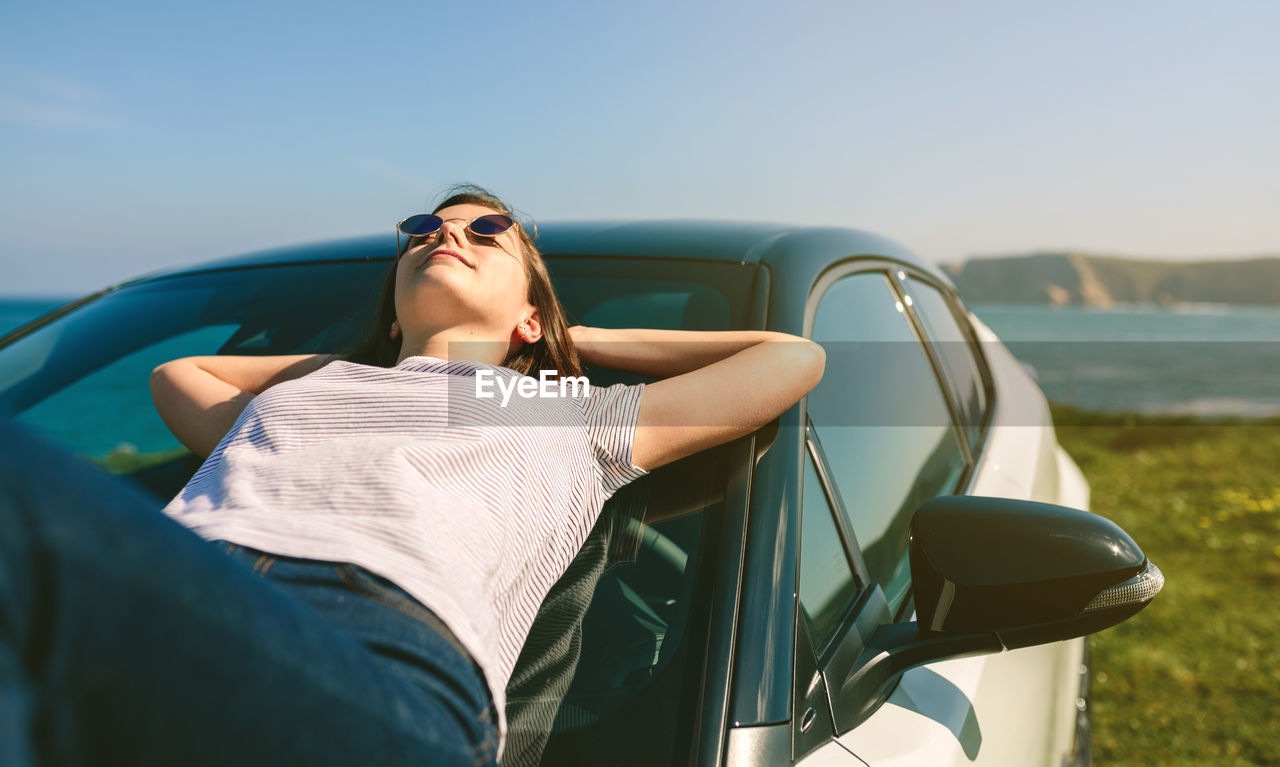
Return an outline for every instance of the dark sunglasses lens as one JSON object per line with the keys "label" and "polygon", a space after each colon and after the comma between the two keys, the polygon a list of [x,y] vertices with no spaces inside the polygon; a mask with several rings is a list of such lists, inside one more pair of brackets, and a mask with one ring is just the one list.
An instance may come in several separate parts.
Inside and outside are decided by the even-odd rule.
{"label": "dark sunglasses lens", "polygon": [[430,234],[439,230],[442,225],[442,219],[434,214],[419,214],[405,219],[400,225],[400,231],[409,236],[420,236]]}
{"label": "dark sunglasses lens", "polygon": [[475,234],[483,236],[493,236],[498,235],[510,229],[514,223],[510,217],[498,214],[491,214],[476,218],[470,223],[469,227]]}

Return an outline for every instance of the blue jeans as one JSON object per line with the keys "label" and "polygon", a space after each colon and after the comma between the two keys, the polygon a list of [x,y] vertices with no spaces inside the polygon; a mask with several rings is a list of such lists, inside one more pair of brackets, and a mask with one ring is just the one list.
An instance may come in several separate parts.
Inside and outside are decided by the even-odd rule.
{"label": "blue jeans", "polygon": [[349,564],[289,558],[202,538],[162,514],[155,498],[24,431],[0,415],[0,765],[116,765],[495,765],[496,720],[482,673],[433,614],[388,580]]}

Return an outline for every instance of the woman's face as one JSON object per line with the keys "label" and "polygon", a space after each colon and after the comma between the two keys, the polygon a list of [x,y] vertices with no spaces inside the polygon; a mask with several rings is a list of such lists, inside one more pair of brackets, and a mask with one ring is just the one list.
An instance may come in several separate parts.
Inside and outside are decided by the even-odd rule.
{"label": "woman's face", "polygon": [[535,312],[527,300],[528,291],[523,249],[515,228],[495,237],[472,236],[465,228],[476,217],[500,212],[481,205],[459,204],[435,211],[444,221],[440,230],[428,236],[413,238],[397,265],[395,297],[396,315],[406,342],[413,343],[442,330],[456,328],[474,340],[507,339],[518,325]]}

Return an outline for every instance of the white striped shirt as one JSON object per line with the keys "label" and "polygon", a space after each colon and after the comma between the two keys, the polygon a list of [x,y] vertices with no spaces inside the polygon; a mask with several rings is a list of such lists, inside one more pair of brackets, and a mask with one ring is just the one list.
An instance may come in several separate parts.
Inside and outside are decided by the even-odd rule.
{"label": "white striped shirt", "polygon": [[606,499],[622,486],[648,472],[630,463],[642,384],[591,388],[589,397],[519,397],[476,398],[476,369],[493,369],[496,378],[521,379],[517,371],[473,361],[414,356],[389,369],[337,360],[306,376],[274,386],[252,400],[225,437],[165,512],[207,539],[219,539],[291,557],[350,562],[388,578],[439,615],[483,669],[499,720],[500,752],[506,736],[505,688],[539,605],[588,536]]}

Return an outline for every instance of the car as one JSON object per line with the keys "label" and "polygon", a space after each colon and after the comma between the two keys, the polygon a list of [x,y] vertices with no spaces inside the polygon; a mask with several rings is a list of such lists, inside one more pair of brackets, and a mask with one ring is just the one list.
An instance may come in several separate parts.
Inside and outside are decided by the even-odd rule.
{"label": "car", "polygon": [[[809,396],[761,431],[653,471],[612,496],[583,548],[542,605],[508,687],[510,731],[504,764],[904,766],[909,765],[1084,765],[1090,763],[1087,635],[1121,621],[1149,604],[1164,580],[1124,531],[1089,512],[1089,486],[1072,458],[1057,444],[1046,400],[1026,370],[962,302],[945,275],[901,246],[865,230],[717,221],[543,222],[537,242],[573,324],[701,330],[767,329],[813,338],[828,352],[825,377]],[[147,377],[156,364],[185,355],[333,353],[352,347],[368,326],[383,275],[395,257],[390,234],[279,249],[146,276],[107,288],[39,318],[0,339],[0,404],[24,424],[148,490],[162,503],[175,496],[202,463],[167,431],[151,404]],[[604,369],[588,371],[595,386],[649,379]]]}

